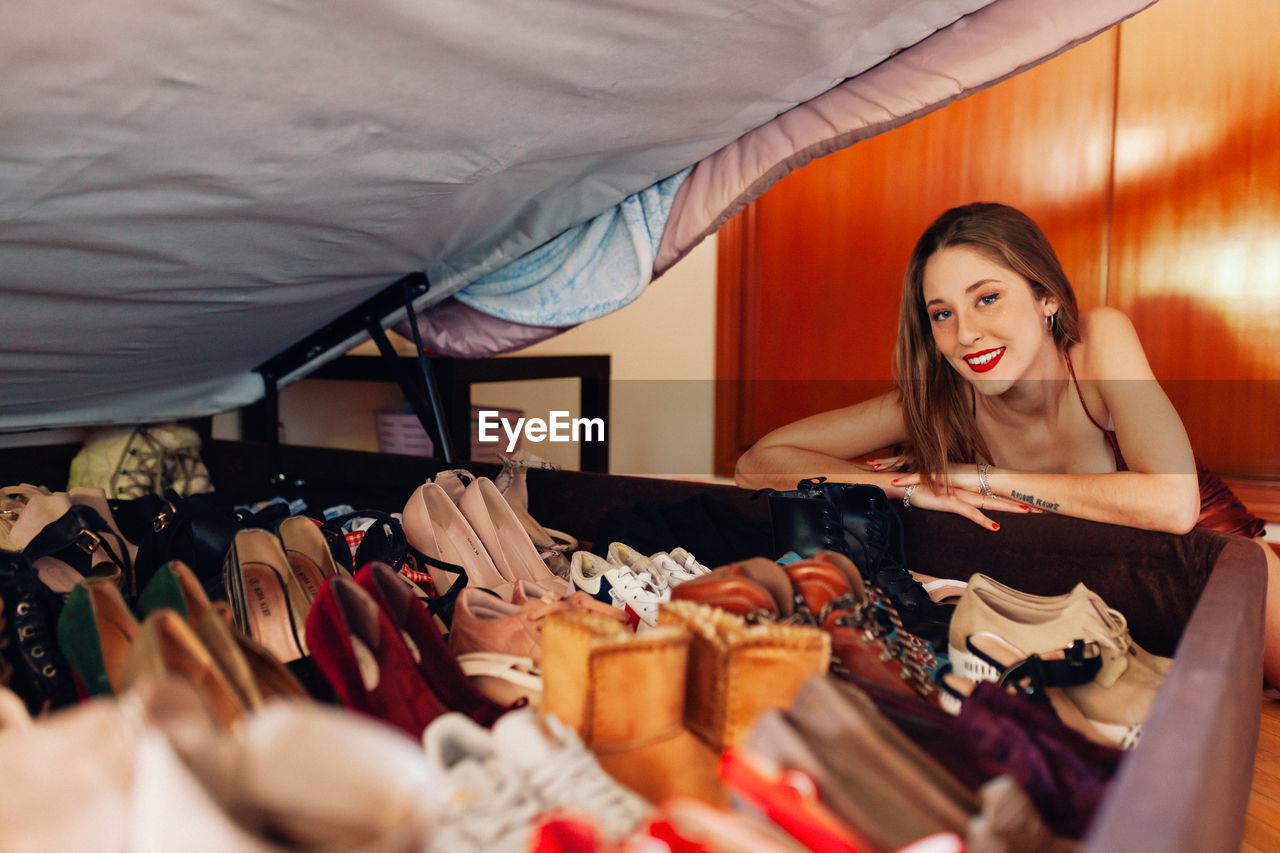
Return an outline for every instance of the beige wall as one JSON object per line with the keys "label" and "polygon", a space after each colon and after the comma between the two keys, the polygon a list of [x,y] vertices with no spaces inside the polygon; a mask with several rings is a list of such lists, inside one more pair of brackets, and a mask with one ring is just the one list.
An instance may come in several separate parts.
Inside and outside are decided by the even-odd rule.
{"label": "beige wall", "polygon": [[[633,303],[606,317],[590,322],[513,355],[610,354],[612,359],[611,413],[606,425],[610,444],[610,470],[615,473],[665,475],[709,475],[712,469],[716,272],[716,240],[712,236],[650,287]],[[396,386],[389,384],[302,380],[282,390],[280,404],[283,441],[293,444],[377,450],[374,412],[404,399]],[[577,380],[542,380],[480,384],[473,389],[473,404],[524,410],[527,417],[547,417],[552,410],[564,410],[577,417]],[[565,467],[577,467],[576,444],[527,444],[525,448]],[[215,417],[214,436],[236,438],[237,424],[234,413]]]}

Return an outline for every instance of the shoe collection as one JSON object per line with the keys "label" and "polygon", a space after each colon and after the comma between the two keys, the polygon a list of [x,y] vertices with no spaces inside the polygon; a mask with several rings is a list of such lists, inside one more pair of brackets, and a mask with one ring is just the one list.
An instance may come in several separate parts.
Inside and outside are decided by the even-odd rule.
{"label": "shoe collection", "polygon": [[[1050,710],[1066,728],[1104,747],[1132,748],[1171,662],[1134,644],[1123,616],[1082,584],[1062,596],[1032,596],[979,574],[948,586],[960,592],[940,644],[932,633],[942,612],[913,598],[887,509],[862,492],[839,495],[840,513],[866,516],[830,550],[744,560],[712,569],[678,546],[647,555],[621,541],[597,549],[538,523],[529,512],[527,473],[537,458],[512,457],[493,481],[455,468],[414,489],[399,515],[334,507],[322,521],[281,500],[240,514],[225,540],[220,568],[198,570],[179,558],[152,565],[163,549],[153,540],[140,548],[120,531],[129,509],[89,489],[56,494],[31,486],[9,487],[0,501],[0,760],[52,746],[15,747],[13,735],[44,726],[43,712],[79,698],[139,706],[128,724],[96,706],[94,722],[64,725],[129,729],[138,779],[171,778],[179,788],[162,796],[204,810],[226,849],[274,850],[276,841],[322,846],[441,850],[624,849],[638,838],[665,839],[672,850],[907,849],[930,838],[934,849],[1039,849],[1056,843],[1021,789],[1004,776],[981,787],[956,779],[901,720],[942,718],[972,728],[981,689]],[[406,786],[385,795],[403,811],[377,818],[349,803],[307,807],[271,787],[289,775],[265,764],[268,754],[314,767],[321,789],[349,759],[357,789],[391,789],[361,776],[371,761],[343,755],[365,747],[388,759]],[[284,731],[291,725],[323,745],[327,761],[290,758]],[[747,817],[730,808],[730,792],[772,818]],[[402,754],[406,744],[420,744],[416,765]],[[184,510],[165,502],[159,519]],[[161,820],[156,838],[179,829]]]}

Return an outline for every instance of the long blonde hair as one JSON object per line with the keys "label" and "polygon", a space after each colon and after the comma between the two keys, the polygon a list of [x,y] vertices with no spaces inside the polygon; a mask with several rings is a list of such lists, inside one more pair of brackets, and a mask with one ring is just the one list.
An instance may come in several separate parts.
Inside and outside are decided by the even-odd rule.
{"label": "long blonde hair", "polygon": [[1050,243],[1038,226],[1023,212],[1003,204],[979,202],[950,209],[941,215],[921,236],[912,252],[905,276],[894,357],[894,372],[900,403],[912,446],[906,451],[915,470],[940,485],[947,462],[990,461],[991,455],[976,426],[973,410],[973,390],[936,348],[924,299],[924,272],[927,261],[939,250],[963,244],[1028,280],[1036,297],[1051,295],[1060,305],[1051,322],[1055,344],[1062,353],[1079,339],[1079,315],[1074,291]]}

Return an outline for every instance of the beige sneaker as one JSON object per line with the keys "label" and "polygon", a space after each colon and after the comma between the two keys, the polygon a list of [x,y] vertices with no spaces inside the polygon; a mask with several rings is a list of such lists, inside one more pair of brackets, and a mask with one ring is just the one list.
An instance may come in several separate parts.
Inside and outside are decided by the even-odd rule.
{"label": "beige sneaker", "polygon": [[1101,655],[1096,676],[1089,683],[1046,690],[1047,695],[1063,722],[1098,742],[1129,749],[1137,743],[1165,673],[1143,661],[1134,650],[1124,618],[1087,589],[1062,596],[1056,607],[1045,606],[1023,593],[1012,595],[985,575],[974,575],[955,610],[949,633],[949,657],[956,675],[974,680],[1001,680],[1015,667],[1033,657],[1052,659],[1079,643]]}
{"label": "beige sneaker", "polygon": [[[1029,611],[1040,611],[1047,620],[1068,606],[1076,598],[1087,598],[1093,600],[1104,617],[1127,630],[1127,622],[1120,612],[1108,606],[1102,598],[1082,582],[1078,583],[1069,593],[1051,596],[1041,596],[1023,592],[1001,583],[983,574],[976,574],[968,581],[991,594],[1012,602]],[[1166,675],[1173,662],[1172,658],[1155,655],[1145,650],[1130,638],[1129,647],[1132,654],[1145,665],[1162,675]]]}

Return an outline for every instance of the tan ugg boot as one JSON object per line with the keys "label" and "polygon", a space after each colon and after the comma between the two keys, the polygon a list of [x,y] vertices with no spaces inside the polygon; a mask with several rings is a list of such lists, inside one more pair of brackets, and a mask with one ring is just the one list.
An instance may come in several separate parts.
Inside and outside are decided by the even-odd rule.
{"label": "tan ugg boot", "polygon": [[728,798],[718,776],[718,755],[685,729],[683,722],[690,633],[680,626],[658,627],[636,635],[615,620],[589,611],[564,610],[549,614],[543,624],[542,639],[543,694],[540,712],[553,715],[578,732],[585,744],[594,751],[602,767],[623,784],[654,803],[673,795],[690,796],[722,806]]}
{"label": "tan ugg boot", "polygon": [[757,717],[766,709],[787,709],[800,688],[810,676],[828,671],[831,652],[829,635],[814,626],[746,623],[742,618],[719,609],[687,601],[673,601],[660,606],[659,627],[686,627],[692,635],[689,651],[689,682],[684,713],[685,725],[716,751],[741,745]]}

